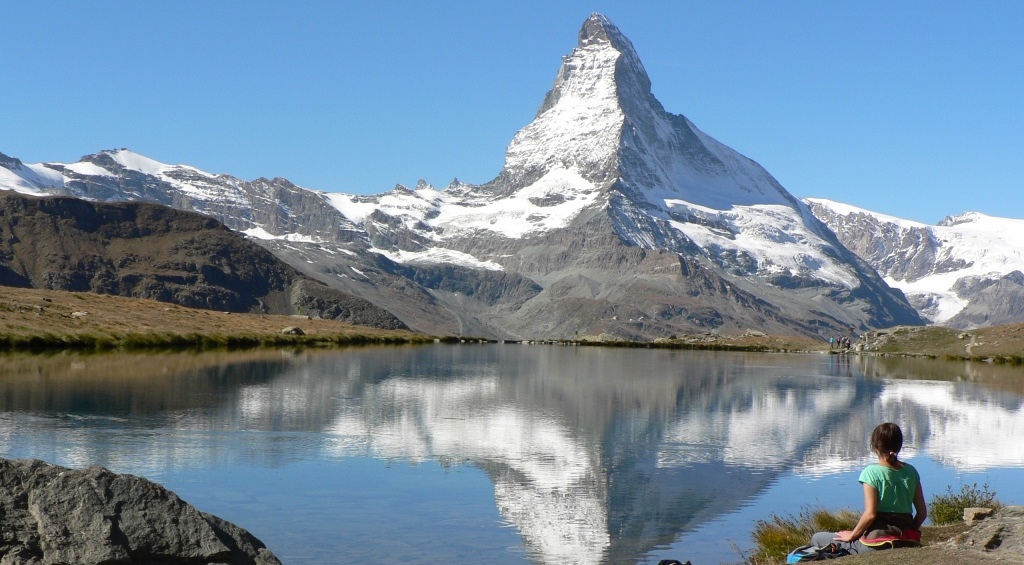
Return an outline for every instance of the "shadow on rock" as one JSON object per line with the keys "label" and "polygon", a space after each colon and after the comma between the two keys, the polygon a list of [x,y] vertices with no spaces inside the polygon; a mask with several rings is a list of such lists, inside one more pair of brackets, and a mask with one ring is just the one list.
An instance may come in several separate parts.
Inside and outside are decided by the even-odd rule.
{"label": "shadow on rock", "polygon": [[242,528],[196,509],[162,486],[139,477],[114,473],[101,467],[74,470],[35,460],[0,460],[0,563],[157,563],[168,565],[200,562],[237,565],[279,565],[280,561],[257,539]]}

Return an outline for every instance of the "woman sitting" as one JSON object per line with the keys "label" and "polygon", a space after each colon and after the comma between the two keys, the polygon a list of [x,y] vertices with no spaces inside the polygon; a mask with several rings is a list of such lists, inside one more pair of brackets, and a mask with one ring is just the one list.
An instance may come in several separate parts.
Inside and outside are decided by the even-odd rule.
{"label": "woman sitting", "polygon": [[811,544],[822,548],[834,543],[837,548],[856,553],[905,545],[920,545],[920,528],[928,514],[919,475],[915,467],[897,459],[903,444],[903,434],[895,423],[885,423],[876,427],[871,436],[871,448],[878,458],[878,463],[869,465],[860,473],[859,482],[863,484],[864,498],[864,511],[853,530],[834,533],[822,531],[813,535]]}

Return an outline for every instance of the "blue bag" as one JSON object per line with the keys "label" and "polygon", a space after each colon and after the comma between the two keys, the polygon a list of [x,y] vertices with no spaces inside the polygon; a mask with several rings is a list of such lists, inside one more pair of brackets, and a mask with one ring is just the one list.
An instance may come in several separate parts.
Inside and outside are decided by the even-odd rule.
{"label": "blue bag", "polygon": [[830,559],[850,555],[849,551],[834,544],[830,544],[824,547],[819,547],[812,545],[806,545],[798,547],[788,554],[786,560],[786,564],[791,564]]}

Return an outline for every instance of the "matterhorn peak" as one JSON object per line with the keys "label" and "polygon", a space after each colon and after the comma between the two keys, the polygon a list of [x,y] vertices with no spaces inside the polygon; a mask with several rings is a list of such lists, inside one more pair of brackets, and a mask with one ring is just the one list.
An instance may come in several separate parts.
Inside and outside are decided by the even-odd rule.
{"label": "matterhorn peak", "polygon": [[584,23],[580,30],[578,44],[571,54],[563,57],[563,64],[555,83],[538,112],[538,117],[556,104],[563,96],[588,92],[596,92],[603,87],[617,98],[626,92],[647,98],[650,94],[651,82],[630,40],[604,15],[595,12]]}
{"label": "matterhorn peak", "polygon": [[580,45],[584,45],[592,41],[609,41],[608,32],[608,28],[614,26],[607,17],[602,14],[595,12],[585,21],[580,31],[579,38]]}
{"label": "matterhorn peak", "polygon": [[593,182],[603,183],[618,176],[618,156],[622,131],[627,120],[627,113],[661,113],[665,112],[650,93],[650,80],[630,41],[602,14],[593,14],[584,23],[579,34],[579,42],[569,55],[563,56],[561,66],[551,89],[545,97],[533,122],[518,132],[508,147],[504,171],[498,180],[512,181],[500,189],[507,194],[528,186],[552,172],[567,171],[580,175]]}
{"label": "matterhorn peak", "polygon": [[508,147],[503,171],[488,188],[505,195],[525,190],[551,175],[575,174],[599,190],[611,190],[627,197],[640,206],[678,206],[680,202],[726,211],[736,205],[777,204],[799,209],[801,204],[759,165],[708,136],[682,115],[668,113],[652,93],[650,79],[631,42],[602,14],[593,14],[582,24],[577,47],[563,57],[561,67],[534,120],[517,133]]}
{"label": "matterhorn peak", "polygon": [[595,43],[601,42],[608,43],[621,51],[625,47],[632,49],[631,43],[625,38],[617,27],[605,16],[599,13],[593,13],[584,23],[579,33],[579,46],[583,47]]}

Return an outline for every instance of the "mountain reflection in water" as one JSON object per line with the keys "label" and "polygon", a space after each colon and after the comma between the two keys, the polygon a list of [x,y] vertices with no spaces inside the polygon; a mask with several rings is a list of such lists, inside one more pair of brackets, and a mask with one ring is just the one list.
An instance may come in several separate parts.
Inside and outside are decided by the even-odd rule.
{"label": "mountain reflection in water", "polygon": [[[620,563],[641,561],[655,549],[670,547],[680,536],[754,500],[785,472],[818,477],[857,469],[871,457],[866,441],[873,427],[883,421],[898,421],[907,437],[903,458],[925,457],[961,471],[1024,467],[1024,449],[1005,449],[1024,436],[1021,368],[882,357],[750,354],[589,348],[466,345],[354,349],[343,352],[9,357],[0,360],[0,452],[7,457],[36,457],[71,466],[100,465],[157,478],[172,468],[194,472],[225,464],[288,470],[288,464],[301,461],[341,461],[366,457],[417,464],[438,461],[447,467],[465,465],[482,469],[492,480],[499,514],[521,534],[527,555],[536,563]],[[287,553],[260,536],[288,562]]]}

